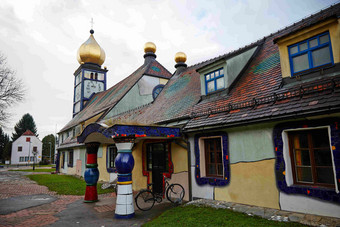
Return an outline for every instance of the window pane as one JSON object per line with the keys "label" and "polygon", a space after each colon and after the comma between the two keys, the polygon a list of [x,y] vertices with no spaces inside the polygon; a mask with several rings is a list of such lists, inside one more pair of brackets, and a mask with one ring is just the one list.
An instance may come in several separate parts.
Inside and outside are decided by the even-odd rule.
{"label": "window pane", "polygon": [[217,86],[217,90],[220,89],[224,88],[224,77],[222,77],[216,80]]}
{"label": "window pane", "polygon": [[294,148],[298,149],[299,148],[306,148],[310,147],[308,145],[308,135],[305,133],[301,132],[299,135],[295,135],[293,136],[293,140]]}
{"label": "window pane", "polygon": [[330,53],[329,46],[328,46],[321,48],[312,52],[312,56],[314,67],[325,64],[330,63],[331,63]]}
{"label": "window pane", "polygon": [[322,148],[329,147],[329,142],[328,131],[327,129],[324,129],[320,130],[314,130],[312,136],[312,140],[314,148]]}
{"label": "window pane", "polygon": [[218,175],[223,175],[223,168],[222,164],[219,164],[218,167]]}
{"label": "window pane", "polygon": [[297,174],[296,178],[297,176],[297,181],[302,182],[313,182],[312,177],[311,168],[309,167],[297,167],[296,169],[297,171],[296,176]]}
{"label": "window pane", "polygon": [[307,49],[308,48],[307,43],[307,42],[304,43],[299,45],[300,51],[303,51]]}
{"label": "window pane", "polygon": [[224,75],[223,69],[222,68],[219,72],[220,75]]}
{"label": "window pane", "polygon": [[213,79],[215,76],[215,74],[213,73],[209,74],[211,75],[211,79]]}
{"label": "window pane", "polygon": [[216,162],[215,159],[215,152],[211,152],[210,155],[210,163],[215,163]]}
{"label": "window pane", "polygon": [[332,161],[331,154],[330,150],[314,150],[314,154],[315,162],[316,166],[332,166]]}
{"label": "window pane", "polygon": [[320,43],[321,44],[323,44],[329,42],[329,38],[328,34],[324,35],[319,37]]}
{"label": "window pane", "polygon": [[216,175],[216,165],[214,164],[209,164],[208,166],[209,174],[214,175]]}
{"label": "window pane", "polygon": [[317,46],[318,46],[318,42],[316,37],[315,39],[309,41],[310,48]]}
{"label": "window pane", "polygon": [[210,83],[209,81],[207,85],[208,91],[209,92],[215,91],[214,82],[215,81],[210,81]]}
{"label": "window pane", "polygon": [[209,74],[207,75],[206,76],[206,80],[210,80],[210,74]]}
{"label": "window pane", "polygon": [[215,74],[216,77],[220,76],[219,75],[219,71],[216,71]]}
{"label": "window pane", "polygon": [[299,166],[310,166],[310,158],[309,151],[307,150],[295,150],[295,157],[296,165]]}
{"label": "window pane", "polygon": [[295,47],[290,48],[290,53],[291,55],[297,53],[298,51],[298,46],[293,46]]}
{"label": "window pane", "polygon": [[294,72],[297,72],[308,69],[309,68],[308,55],[309,54],[304,54],[293,58],[293,66]]}
{"label": "window pane", "polygon": [[222,163],[222,152],[217,152],[217,163]]}
{"label": "window pane", "polygon": [[334,184],[334,181],[333,168],[316,168],[317,172],[317,182],[320,183]]}

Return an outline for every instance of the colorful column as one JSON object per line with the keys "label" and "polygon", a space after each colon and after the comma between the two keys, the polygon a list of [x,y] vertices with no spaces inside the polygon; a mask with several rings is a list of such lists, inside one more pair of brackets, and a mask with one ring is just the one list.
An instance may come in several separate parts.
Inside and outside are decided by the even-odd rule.
{"label": "colorful column", "polygon": [[100,143],[96,143],[95,142],[91,143],[86,143],[87,160],[86,169],[84,175],[84,176],[86,183],[86,189],[84,201],[85,202],[89,203],[98,201],[97,188],[97,182],[99,178],[99,174],[97,160],[97,154]]}
{"label": "colorful column", "polygon": [[134,206],[132,188],[132,172],[134,165],[134,159],[132,155],[132,150],[133,142],[124,142],[120,143],[117,141],[115,141],[118,152],[118,154],[115,160],[115,165],[118,173],[117,190],[117,196],[115,213],[115,217],[119,219],[128,219],[133,217],[135,213],[134,212]]}

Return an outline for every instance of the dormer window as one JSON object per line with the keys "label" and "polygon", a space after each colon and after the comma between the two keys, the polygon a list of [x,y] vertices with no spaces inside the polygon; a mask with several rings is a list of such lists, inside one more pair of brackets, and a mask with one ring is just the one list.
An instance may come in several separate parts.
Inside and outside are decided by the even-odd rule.
{"label": "dormer window", "polygon": [[217,70],[209,73],[207,74],[205,74],[205,82],[207,94],[224,88],[225,86],[224,79],[224,75],[223,68],[221,68]]}
{"label": "dormer window", "polygon": [[327,32],[315,36],[290,46],[288,46],[289,54],[289,59],[291,68],[291,72],[293,76],[306,71],[313,69],[321,68],[321,67],[334,64],[331,43],[330,39],[329,32]]}

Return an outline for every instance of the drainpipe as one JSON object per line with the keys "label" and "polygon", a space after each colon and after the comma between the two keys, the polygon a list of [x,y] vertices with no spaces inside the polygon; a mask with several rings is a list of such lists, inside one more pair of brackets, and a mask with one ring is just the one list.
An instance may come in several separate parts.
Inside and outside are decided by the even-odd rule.
{"label": "drainpipe", "polygon": [[184,140],[187,145],[188,161],[188,174],[189,190],[188,194],[189,196],[189,201],[192,201],[192,184],[191,177],[192,179],[191,174],[191,149],[190,142],[188,140],[188,135],[186,134],[184,134]]}

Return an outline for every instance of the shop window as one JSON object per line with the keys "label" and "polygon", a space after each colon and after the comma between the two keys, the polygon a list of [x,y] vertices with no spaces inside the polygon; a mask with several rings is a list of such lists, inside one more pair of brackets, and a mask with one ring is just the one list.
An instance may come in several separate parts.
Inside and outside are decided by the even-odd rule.
{"label": "shop window", "polygon": [[292,76],[312,69],[319,68],[333,64],[333,59],[331,43],[330,37],[328,32],[326,32],[290,46],[288,47],[289,53],[289,59],[291,68]]}
{"label": "shop window", "polygon": [[229,167],[228,141],[227,133],[223,132],[215,132],[213,133],[209,133],[199,134],[195,136],[195,153],[196,159],[195,172],[195,176],[197,184],[201,185],[208,184],[216,186],[223,186],[228,184],[230,180],[229,179],[230,174]]}
{"label": "shop window", "polygon": [[330,148],[328,131],[327,127],[323,129],[318,129],[295,131],[288,132],[289,146],[289,153],[291,160],[292,172],[294,184],[311,185],[317,186],[334,187],[334,173],[332,161],[332,153]]}
{"label": "shop window", "polygon": [[73,155],[74,157],[74,152],[73,151],[69,151],[68,154],[68,167],[73,167],[73,162],[74,158]]}
{"label": "shop window", "polygon": [[223,68],[216,70],[207,74],[205,74],[205,80],[206,92],[207,94],[215,91],[223,89],[225,86],[224,77],[224,73]]}
{"label": "shop window", "polygon": [[18,152],[22,152],[22,146],[18,146]]}
{"label": "shop window", "polygon": [[110,172],[115,172],[115,159],[117,155],[117,149],[116,145],[112,145],[107,147],[107,171]]}

